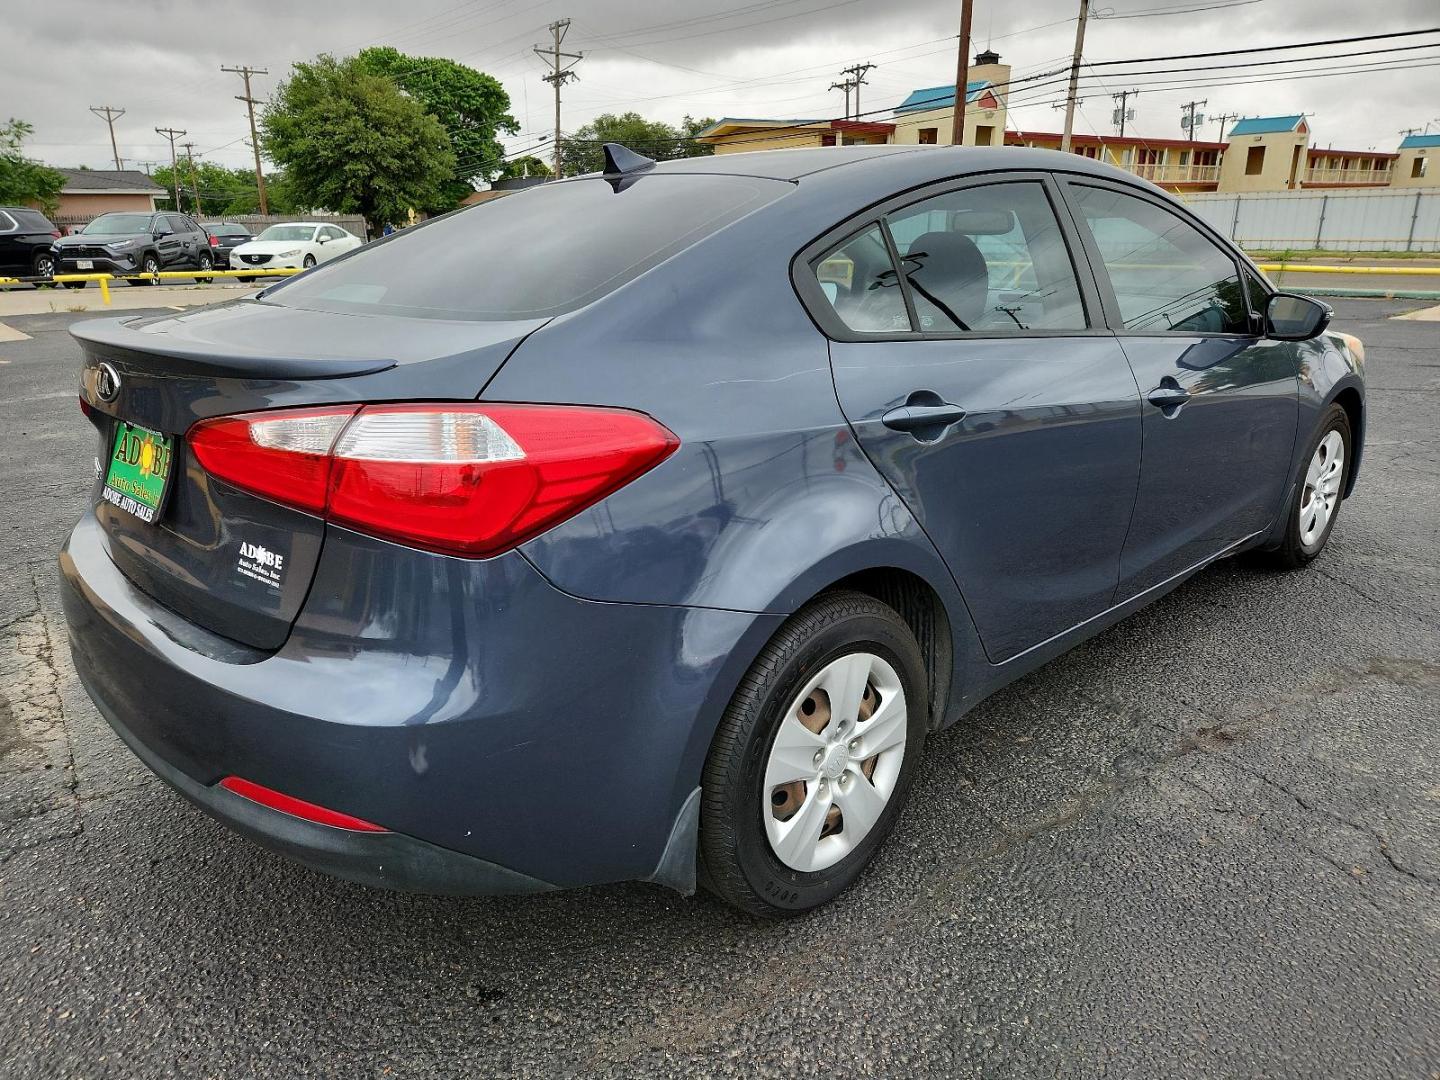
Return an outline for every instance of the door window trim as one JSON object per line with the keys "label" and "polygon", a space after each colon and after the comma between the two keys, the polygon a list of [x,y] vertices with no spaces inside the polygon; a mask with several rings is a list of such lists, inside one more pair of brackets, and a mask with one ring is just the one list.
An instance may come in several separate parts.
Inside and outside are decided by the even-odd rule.
{"label": "door window trim", "polygon": [[[1080,245],[1083,237],[1060,190],[1057,174],[1027,170],[975,174],[940,181],[900,193],[871,206],[836,225],[805,246],[791,261],[792,285],[817,328],[831,340],[845,342],[881,342],[885,341],[1059,338],[1112,335],[1087,250]],[[873,227],[879,225],[898,275],[899,255],[885,219],[891,215],[944,194],[965,189],[1026,182],[1039,184],[1058,226],[1078,288],[1087,326],[1069,329],[1018,329],[989,328],[967,331],[920,331],[908,283],[899,275],[911,326],[910,331],[863,332],[847,327],[821,289],[815,270],[825,255]]]}
{"label": "door window trim", "polygon": [[1253,315],[1245,280],[1247,270],[1264,280],[1236,251],[1231,243],[1203,221],[1183,208],[1140,188],[1105,177],[1085,174],[1057,174],[1061,196],[1065,201],[1092,270],[1104,310],[1106,323],[1116,336],[1156,338],[1197,337],[1212,339],[1246,340],[1263,337],[1263,333],[1220,333],[1199,331],[1147,330],[1126,328],[1102,255],[1085,221],[1073,188],[1090,187],[1109,190],[1140,199],[1193,227],[1223,255],[1229,260],[1241,284],[1248,311]]}

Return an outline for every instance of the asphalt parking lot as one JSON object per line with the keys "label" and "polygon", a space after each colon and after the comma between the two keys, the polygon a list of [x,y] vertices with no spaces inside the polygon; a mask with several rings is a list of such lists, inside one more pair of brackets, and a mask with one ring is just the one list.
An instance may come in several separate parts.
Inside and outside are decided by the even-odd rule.
{"label": "asphalt parking lot", "polygon": [[635,884],[523,899],[443,899],[387,894],[327,879],[253,846],[181,801],[133,759],[93,710],[71,671],[56,595],[54,555],[91,488],[93,444],[76,406],[72,313],[8,319],[26,340],[0,340],[0,507],[0,1075],[31,1077],[165,1076],[792,1075],[1440,1077],[1440,423],[1440,323],[1389,319],[1421,302],[1340,300],[1338,325],[1367,341],[1371,420],[1359,490],[1344,507],[1327,553],[1306,572],[1281,576],[1229,561],[990,701],[927,746],[927,760],[899,833],[856,888],[830,909],[784,924],[758,923],[711,901]]}

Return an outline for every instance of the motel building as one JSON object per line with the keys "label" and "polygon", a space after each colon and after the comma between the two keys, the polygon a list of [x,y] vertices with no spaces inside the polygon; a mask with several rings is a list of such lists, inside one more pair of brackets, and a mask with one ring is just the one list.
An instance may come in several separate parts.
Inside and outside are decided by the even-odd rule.
{"label": "motel building", "polygon": [[[1440,135],[1408,135],[1395,153],[1312,146],[1310,123],[1304,115],[1241,118],[1222,141],[1072,134],[1071,152],[1122,168],[1177,194],[1196,192],[1266,192],[1309,189],[1411,187],[1440,187]],[[916,89],[894,107],[888,120],[784,120],[723,118],[696,135],[722,153],[803,147],[869,144],[951,145],[956,86],[952,84]],[[1006,104],[1011,68],[992,51],[977,54],[966,88],[964,145],[1005,145],[1060,149],[1061,133],[1017,130],[1008,126]]]}

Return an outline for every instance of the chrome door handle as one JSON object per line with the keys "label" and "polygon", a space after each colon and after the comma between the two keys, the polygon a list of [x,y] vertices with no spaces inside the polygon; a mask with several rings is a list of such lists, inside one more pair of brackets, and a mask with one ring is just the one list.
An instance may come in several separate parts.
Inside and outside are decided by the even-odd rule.
{"label": "chrome door handle", "polygon": [[1189,391],[1183,387],[1172,377],[1166,376],[1161,381],[1160,385],[1150,391],[1147,395],[1147,402],[1163,410],[1177,409],[1188,401],[1191,395]]}

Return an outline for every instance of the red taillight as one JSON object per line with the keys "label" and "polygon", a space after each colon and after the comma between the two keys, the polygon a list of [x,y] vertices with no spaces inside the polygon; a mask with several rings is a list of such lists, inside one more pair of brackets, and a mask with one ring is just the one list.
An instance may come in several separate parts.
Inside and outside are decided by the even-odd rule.
{"label": "red taillight", "polygon": [[274,790],[237,776],[227,776],[218,783],[220,787],[259,804],[288,815],[319,824],[352,831],[382,833],[391,831],[381,826],[341,812],[332,810]]}
{"label": "red taillight", "polygon": [[218,237],[214,235],[210,235],[208,239],[209,246],[214,247],[219,247],[219,242]]}
{"label": "red taillight", "polygon": [[50,234],[52,238],[56,239],[60,239],[62,237],[62,233],[58,230],[52,230]]}
{"label": "red taillight", "polygon": [[466,403],[356,406],[255,413],[204,421],[192,428],[188,441],[206,471],[244,490],[373,535],[448,554],[485,558],[506,551],[599,501],[659,463],[680,445],[676,436],[648,416],[620,409],[571,406]]}

